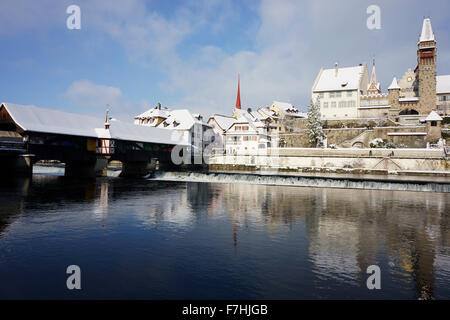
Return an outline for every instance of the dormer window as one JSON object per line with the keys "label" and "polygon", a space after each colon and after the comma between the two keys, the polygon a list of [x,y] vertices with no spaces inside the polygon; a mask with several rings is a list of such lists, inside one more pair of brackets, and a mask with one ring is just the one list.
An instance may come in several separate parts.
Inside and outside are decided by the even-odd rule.
{"label": "dormer window", "polygon": [[173,124],[174,127],[177,127],[180,123],[176,121],[174,121]]}
{"label": "dormer window", "polygon": [[164,127],[165,127],[169,126],[169,122],[168,124],[165,120],[163,123]]}

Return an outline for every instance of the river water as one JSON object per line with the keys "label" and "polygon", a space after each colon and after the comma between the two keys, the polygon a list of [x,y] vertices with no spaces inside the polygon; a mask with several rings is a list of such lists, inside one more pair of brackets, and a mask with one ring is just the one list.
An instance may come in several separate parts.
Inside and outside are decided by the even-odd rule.
{"label": "river water", "polygon": [[[72,179],[57,175],[35,174],[32,179],[0,182],[0,299],[67,299],[76,298],[99,299],[387,299],[450,299],[450,198],[448,193],[326,188],[207,182],[132,180],[110,177],[87,181]],[[66,267],[77,264],[81,270],[81,290],[68,290],[66,286]],[[371,265],[379,266],[381,273],[381,290],[368,290],[366,268]]]}

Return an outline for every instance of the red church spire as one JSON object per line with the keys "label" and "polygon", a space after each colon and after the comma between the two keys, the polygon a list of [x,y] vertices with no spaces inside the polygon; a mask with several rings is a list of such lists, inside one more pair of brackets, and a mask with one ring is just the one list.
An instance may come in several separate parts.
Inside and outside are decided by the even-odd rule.
{"label": "red church spire", "polygon": [[235,108],[240,109],[241,109],[240,92],[240,76],[238,73],[238,86],[237,95],[236,104]]}

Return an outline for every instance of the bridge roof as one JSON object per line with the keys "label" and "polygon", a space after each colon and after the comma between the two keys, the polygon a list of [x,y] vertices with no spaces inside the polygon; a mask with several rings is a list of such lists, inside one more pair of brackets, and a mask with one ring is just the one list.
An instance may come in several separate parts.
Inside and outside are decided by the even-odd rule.
{"label": "bridge roof", "polygon": [[[1,103],[0,108],[4,107],[15,123],[24,131],[56,134],[77,136],[99,138],[104,136],[103,130],[97,129],[104,129],[104,119],[91,116],[76,114],[63,111],[42,108],[31,105],[27,106],[9,103]],[[137,125],[116,120],[110,122],[110,128],[109,133],[112,139],[139,142],[170,144],[178,144],[187,145],[186,141],[182,139],[178,133],[159,128]]]}

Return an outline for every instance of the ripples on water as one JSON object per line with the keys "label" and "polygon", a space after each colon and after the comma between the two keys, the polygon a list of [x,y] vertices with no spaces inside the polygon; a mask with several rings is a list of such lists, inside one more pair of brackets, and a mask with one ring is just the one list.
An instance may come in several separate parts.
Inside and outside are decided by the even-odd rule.
{"label": "ripples on water", "polygon": [[[361,190],[189,182],[169,182],[104,178],[93,181],[80,181],[59,176],[34,175],[33,179],[1,183],[0,191],[0,298],[83,298],[226,299],[316,299],[321,298],[380,299],[450,298],[450,198],[446,193]],[[66,267],[72,264],[80,265],[82,272],[82,290],[76,292],[65,289]],[[365,268],[375,263],[381,267],[381,291],[367,290]]]}

